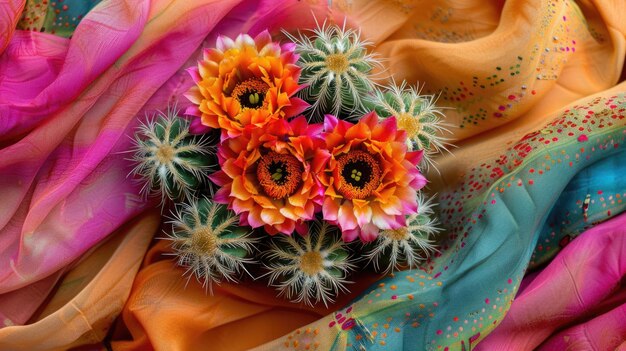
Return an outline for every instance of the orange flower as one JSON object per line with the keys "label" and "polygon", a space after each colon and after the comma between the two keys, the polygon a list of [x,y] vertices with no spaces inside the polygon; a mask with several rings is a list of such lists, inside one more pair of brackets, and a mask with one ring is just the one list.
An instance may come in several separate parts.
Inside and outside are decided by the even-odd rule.
{"label": "orange flower", "polygon": [[378,235],[379,230],[397,229],[406,225],[406,215],[417,213],[417,191],[425,185],[426,180],[416,167],[422,156],[422,151],[407,152],[406,141],[406,133],[397,129],[396,120],[392,117],[378,123],[378,116],[373,112],[363,117],[356,125],[330,116],[326,116],[323,136],[326,140],[327,154],[320,154],[314,162],[314,167],[320,171],[319,179],[326,189],[323,205],[323,219],[340,226],[345,241],[351,241],[359,237],[364,241],[373,241]]}
{"label": "orange flower", "polygon": [[218,154],[221,170],[212,174],[209,178],[222,188],[214,195],[214,201],[226,204],[239,215],[241,225],[249,225],[254,228],[263,227],[271,235],[278,233],[290,234],[295,230],[302,234],[306,232],[305,220],[314,219],[314,214],[320,209],[323,196],[323,189],[314,174],[310,163],[318,153],[322,153],[323,141],[319,137],[322,130],[322,125],[308,125],[304,117],[299,117],[290,122],[279,120],[267,125],[264,129],[257,128],[244,130],[240,136],[224,140],[219,147]]}
{"label": "orange flower", "polygon": [[[196,84],[184,95],[194,104],[186,110],[186,114],[199,117],[202,125],[212,128],[222,128],[223,138],[236,136],[249,127],[263,127],[272,121],[289,118],[301,112],[309,105],[293,95],[302,88],[298,83],[300,68],[295,65],[298,57],[294,52],[294,44],[280,45],[272,41],[269,33],[265,31],[253,38],[245,34],[239,35],[234,41],[227,37],[218,37],[215,48],[205,50],[203,56],[197,67],[193,67],[188,70]],[[197,121],[194,125],[194,130],[198,130]]]}

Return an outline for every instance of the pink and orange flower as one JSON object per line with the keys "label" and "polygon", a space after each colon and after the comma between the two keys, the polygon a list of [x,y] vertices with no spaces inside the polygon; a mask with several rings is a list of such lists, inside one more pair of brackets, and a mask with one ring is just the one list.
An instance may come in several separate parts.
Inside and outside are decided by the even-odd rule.
{"label": "pink and orange flower", "polygon": [[319,178],[325,189],[323,205],[323,215],[324,219],[339,226],[345,241],[351,241],[359,237],[364,241],[373,241],[381,230],[397,229],[406,226],[406,215],[417,213],[417,191],[426,184],[426,180],[417,167],[422,157],[422,151],[408,152],[405,142],[407,137],[406,132],[397,129],[396,119],[392,117],[378,123],[378,116],[373,112],[364,116],[356,125],[327,115],[325,120],[323,137],[326,141],[326,153],[320,153],[314,163],[314,167],[320,170]]}
{"label": "pink and orange flower", "polygon": [[217,39],[216,48],[206,49],[203,54],[203,59],[199,61],[197,67],[193,67],[188,70],[196,84],[184,95],[194,104],[186,110],[186,114],[199,117],[192,122],[192,130],[196,132],[208,131],[209,127],[222,129],[223,138],[239,136],[245,128],[262,128],[273,121],[296,116],[309,105],[293,95],[303,87],[298,82],[301,70],[296,64],[298,57],[294,52],[295,44],[281,44],[272,41],[269,32],[265,31],[253,38],[245,34],[239,35],[235,40],[222,36]]}
{"label": "pink and orange flower", "polygon": [[212,174],[209,178],[222,188],[213,196],[216,202],[226,204],[240,216],[240,224],[255,228],[262,227],[271,235],[279,233],[290,234],[295,230],[302,234],[307,232],[305,221],[313,219],[315,214],[321,207],[324,191],[312,168],[312,160],[319,157],[323,150],[324,142],[319,137],[323,128],[320,124],[309,125],[304,117],[298,117],[290,122],[279,120],[267,125],[265,129],[257,128],[246,129],[237,137],[224,140],[219,147],[218,156],[221,170]]}

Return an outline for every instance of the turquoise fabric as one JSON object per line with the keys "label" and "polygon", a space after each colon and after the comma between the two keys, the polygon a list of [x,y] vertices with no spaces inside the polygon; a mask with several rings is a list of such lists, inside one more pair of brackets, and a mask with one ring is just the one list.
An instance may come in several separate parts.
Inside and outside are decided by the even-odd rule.
{"label": "turquoise fabric", "polygon": [[551,211],[540,232],[535,250],[529,264],[529,269],[535,268],[547,262],[557,254],[559,250],[565,246],[584,231],[601,222],[624,211],[626,203],[622,198],[626,189],[626,164],[623,153],[600,160],[579,172],[569,183],[560,195]]}
{"label": "turquoise fabric", "polygon": [[[427,345],[426,350],[469,350],[498,325],[508,310],[529,265],[544,261],[557,252],[562,238],[566,235],[572,238],[582,231],[623,211],[624,205],[621,200],[626,194],[626,178],[622,177],[626,166],[624,147],[626,128],[622,113],[626,108],[626,96],[621,95],[591,100],[564,112],[541,130],[526,136],[507,150],[506,154],[490,163],[477,167],[465,177],[461,184],[440,196],[442,222],[449,224],[449,237],[442,248],[442,253],[418,270],[399,272],[369,289],[351,304],[316,325],[326,323],[335,330],[336,335],[330,347],[335,350],[401,350],[410,345]],[[592,113],[597,123],[586,125],[584,121]],[[543,250],[532,251],[540,239]]]}

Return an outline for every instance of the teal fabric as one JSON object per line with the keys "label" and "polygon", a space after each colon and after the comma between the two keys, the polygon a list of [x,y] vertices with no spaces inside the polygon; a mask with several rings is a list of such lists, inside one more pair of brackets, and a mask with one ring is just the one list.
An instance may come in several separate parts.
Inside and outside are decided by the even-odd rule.
{"label": "teal fabric", "polygon": [[[626,108],[625,95],[592,100],[565,112],[541,130],[526,136],[507,151],[505,157],[476,168],[465,177],[463,182],[440,197],[442,222],[450,224],[449,237],[438,256],[418,270],[400,272],[368,290],[345,309],[334,314],[337,321],[352,317],[352,325],[337,333],[333,349],[401,350],[407,345],[427,345],[427,350],[469,350],[497,326],[506,313],[528,267],[545,261],[558,251],[559,244],[566,235],[572,238],[582,231],[623,211],[625,205],[620,200],[626,193],[626,154],[624,150],[626,131],[622,113]],[[597,122],[580,131],[588,114],[594,114]],[[543,249],[532,252],[539,240]],[[529,147],[533,149],[529,152],[518,152]]]}
{"label": "teal fabric", "polygon": [[622,200],[626,186],[626,163],[622,154],[600,160],[575,175],[560,195],[550,213],[540,232],[536,247],[529,264],[529,270],[548,262],[565,246],[584,231],[601,222],[624,211],[626,205],[626,201]]}

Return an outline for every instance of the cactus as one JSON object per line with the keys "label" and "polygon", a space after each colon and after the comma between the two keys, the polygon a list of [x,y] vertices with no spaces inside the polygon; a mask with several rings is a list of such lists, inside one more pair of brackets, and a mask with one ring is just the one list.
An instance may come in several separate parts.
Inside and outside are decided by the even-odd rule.
{"label": "cactus", "polygon": [[184,119],[178,117],[173,109],[168,109],[167,113],[159,113],[150,120],[140,125],[134,139],[135,146],[133,150],[134,154],[133,161],[137,163],[131,173],[141,178],[144,182],[143,193],[148,194],[160,194],[162,199],[181,200],[189,197],[206,183],[207,175],[212,160],[210,155],[212,152],[206,137],[202,136],[193,136],[189,134],[189,123]]}
{"label": "cactus", "polygon": [[399,269],[404,266],[410,269],[416,267],[433,252],[436,251],[432,237],[440,231],[432,209],[433,203],[431,198],[425,201],[422,195],[418,193],[418,213],[407,216],[407,226],[392,230],[382,230],[374,243],[370,245],[370,250],[364,255],[373,265],[376,271],[388,273]]}
{"label": "cactus", "polygon": [[172,220],[173,230],[166,239],[171,240],[178,265],[188,268],[184,275],[193,276],[212,292],[212,283],[219,283],[223,280],[236,281],[238,274],[245,269],[245,265],[254,262],[251,258],[257,239],[251,237],[250,230],[238,225],[240,219],[223,205],[217,204],[205,197],[201,198],[179,207],[174,219]]}
{"label": "cactus", "polygon": [[308,102],[312,104],[309,110],[312,119],[318,121],[322,119],[325,114],[330,113],[340,117],[348,118],[356,115],[361,116],[363,112],[363,97],[374,88],[374,84],[370,78],[371,71],[376,67],[381,67],[380,63],[373,54],[368,54],[366,48],[370,44],[361,40],[359,32],[345,29],[345,23],[343,27],[324,24],[315,29],[311,38],[301,33],[297,36],[284,32],[288,38],[296,44],[296,53],[300,56],[298,64],[302,69],[299,83],[307,86],[302,92],[302,97]]}
{"label": "cactus", "polygon": [[407,131],[407,145],[410,151],[424,150],[424,155],[422,164],[426,166],[435,166],[433,156],[443,151],[448,151],[449,139],[443,136],[444,133],[452,133],[447,129],[449,125],[443,122],[443,111],[435,105],[437,98],[433,95],[421,95],[417,87],[408,87],[405,81],[400,86],[392,83],[383,90],[376,89],[374,95],[368,99],[365,105],[375,111],[381,118],[396,117],[399,130]]}
{"label": "cactus", "polygon": [[303,302],[308,305],[322,301],[326,306],[334,301],[333,297],[337,295],[339,291],[346,292],[347,275],[355,268],[350,257],[345,244],[337,233],[333,233],[329,224],[325,222],[314,222],[308,234],[304,236],[295,236],[279,235],[272,237],[271,249],[266,253],[264,264],[269,271],[269,284],[277,288],[279,296],[283,295],[294,302]]}

